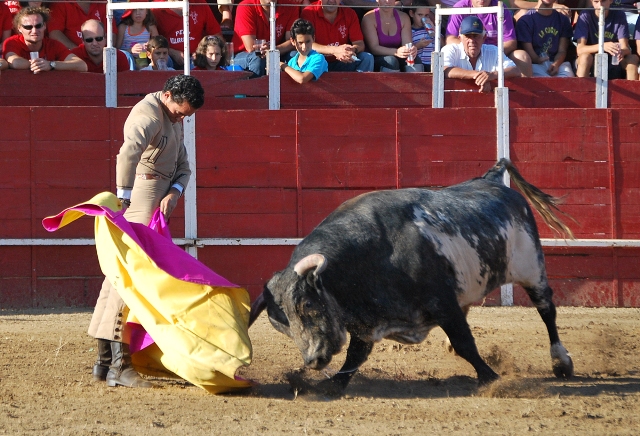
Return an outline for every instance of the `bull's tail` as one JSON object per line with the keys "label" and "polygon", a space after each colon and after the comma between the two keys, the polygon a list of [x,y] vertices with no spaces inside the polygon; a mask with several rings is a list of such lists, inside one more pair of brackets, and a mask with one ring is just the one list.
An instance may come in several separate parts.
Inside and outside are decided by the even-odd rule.
{"label": "bull's tail", "polygon": [[570,228],[557,217],[555,211],[559,212],[576,222],[573,218],[559,209],[558,205],[562,203],[562,199],[547,194],[525,180],[514,165],[507,158],[502,158],[499,162],[484,175],[483,178],[499,183],[504,182],[502,178],[505,171],[507,171],[516,187],[521,191],[534,208],[542,217],[547,225],[561,236],[569,237],[571,239],[575,239],[573,233]]}

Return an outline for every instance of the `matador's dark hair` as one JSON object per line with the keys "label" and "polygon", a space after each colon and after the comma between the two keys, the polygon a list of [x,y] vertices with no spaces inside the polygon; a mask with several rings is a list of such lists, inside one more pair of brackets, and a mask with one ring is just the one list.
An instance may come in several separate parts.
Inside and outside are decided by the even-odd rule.
{"label": "matador's dark hair", "polygon": [[204,96],[205,92],[199,81],[195,77],[182,74],[169,78],[164,85],[163,91],[167,91],[171,92],[172,100],[180,105],[185,101],[189,103],[194,109],[198,109],[204,105]]}

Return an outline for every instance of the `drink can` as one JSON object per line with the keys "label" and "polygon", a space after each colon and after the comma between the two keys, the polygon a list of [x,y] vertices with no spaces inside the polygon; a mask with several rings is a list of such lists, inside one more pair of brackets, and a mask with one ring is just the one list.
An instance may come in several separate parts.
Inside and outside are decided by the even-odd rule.
{"label": "drink can", "polygon": [[[411,55],[409,55],[406,61],[407,65],[412,66],[414,65],[414,57]],[[405,46],[406,48],[410,50],[413,48],[413,44],[411,43],[407,43]]]}

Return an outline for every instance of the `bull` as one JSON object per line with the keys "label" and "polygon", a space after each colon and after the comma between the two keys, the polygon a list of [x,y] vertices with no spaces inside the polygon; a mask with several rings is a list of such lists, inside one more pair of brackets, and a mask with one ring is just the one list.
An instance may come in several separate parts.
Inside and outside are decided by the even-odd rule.
{"label": "bull", "polygon": [[[548,331],[553,372],[558,378],[570,378],[573,373],[572,359],[560,340],[556,324],[556,311],[547,277],[537,226],[525,196],[554,231],[572,238],[572,232],[556,215],[558,200],[527,182],[508,159],[502,159],[482,177],[439,190],[414,188],[370,192],[346,201],[321,222],[295,249],[287,268],[274,274],[252,306],[250,323],[266,308],[269,320],[276,329],[292,338],[302,354],[305,366],[317,370],[325,368],[345,344],[348,331],[350,339],[345,362],[339,372],[326,382],[325,391],[342,393],[358,369],[367,359],[376,341],[390,339],[406,344],[421,343],[434,326],[440,326],[448,337],[453,350],[473,366],[481,386],[499,378],[480,356],[466,318],[469,307],[503,284],[516,283],[522,286],[537,309]],[[506,170],[522,194],[504,185],[503,178]]]}

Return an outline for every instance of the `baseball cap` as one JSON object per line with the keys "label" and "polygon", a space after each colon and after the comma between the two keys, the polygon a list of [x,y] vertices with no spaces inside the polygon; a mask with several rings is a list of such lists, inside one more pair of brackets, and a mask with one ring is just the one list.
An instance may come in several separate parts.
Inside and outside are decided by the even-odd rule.
{"label": "baseball cap", "polygon": [[128,9],[122,14],[121,19],[127,18],[127,17],[131,16],[133,11],[132,9]]}
{"label": "baseball cap", "polygon": [[484,33],[484,29],[483,25],[481,21],[478,17],[474,16],[467,16],[461,22],[459,34],[463,35],[472,34],[480,34]]}

